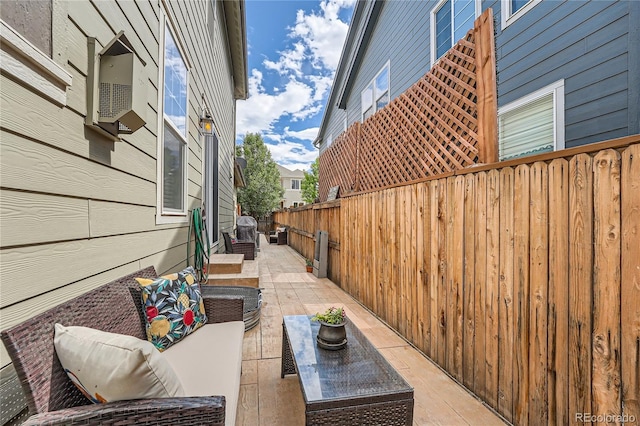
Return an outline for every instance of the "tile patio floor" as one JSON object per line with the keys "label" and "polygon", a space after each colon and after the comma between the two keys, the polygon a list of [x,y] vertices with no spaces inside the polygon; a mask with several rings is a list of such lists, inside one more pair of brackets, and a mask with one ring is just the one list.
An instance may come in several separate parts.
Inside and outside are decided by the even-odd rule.
{"label": "tile patio floor", "polygon": [[344,306],[350,319],[399,372],[414,389],[414,425],[505,425],[501,419],[388,327],[330,280],[320,279],[305,271],[304,259],[288,246],[271,245],[261,236],[261,251],[255,261],[259,263],[260,286],[263,290],[263,302],[260,324],[244,335],[243,369],[236,425],[258,426],[304,425],[304,404],[297,376],[293,375],[280,379],[280,364],[283,315],[312,314],[335,305]]}

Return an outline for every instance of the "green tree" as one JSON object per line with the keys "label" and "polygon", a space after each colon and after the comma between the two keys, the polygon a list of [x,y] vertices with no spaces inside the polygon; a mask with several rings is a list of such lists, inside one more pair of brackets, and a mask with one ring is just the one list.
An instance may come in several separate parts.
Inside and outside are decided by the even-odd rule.
{"label": "green tree", "polygon": [[278,207],[284,191],[280,183],[280,174],[268,148],[259,133],[247,133],[243,140],[243,145],[236,145],[236,155],[243,157],[248,162],[244,172],[247,186],[238,189],[238,201],[247,213],[257,219],[269,213]]}
{"label": "green tree", "polygon": [[319,160],[317,157],[316,159],[311,165],[311,174],[304,170],[304,177],[301,184],[301,189],[302,199],[308,204],[313,203],[318,196],[318,182]]}

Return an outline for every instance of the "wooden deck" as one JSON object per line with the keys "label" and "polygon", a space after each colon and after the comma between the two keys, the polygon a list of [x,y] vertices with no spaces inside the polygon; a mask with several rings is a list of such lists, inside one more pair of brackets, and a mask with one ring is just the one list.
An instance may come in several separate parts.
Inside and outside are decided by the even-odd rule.
{"label": "wooden deck", "polygon": [[261,425],[304,425],[304,404],[297,376],[280,377],[280,364],[283,315],[312,314],[335,305],[344,306],[348,316],[399,372],[415,390],[414,425],[503,425],[504,421],[394,332],[328,279],[318,279],[305,271],[304,259],[288,246],[269,245],[263,237],[258,258],[260,277],[260,286],[263,290],[263,304],[261,321],[259,325],[245,334],[243,360],[243,371],[236,425]]}

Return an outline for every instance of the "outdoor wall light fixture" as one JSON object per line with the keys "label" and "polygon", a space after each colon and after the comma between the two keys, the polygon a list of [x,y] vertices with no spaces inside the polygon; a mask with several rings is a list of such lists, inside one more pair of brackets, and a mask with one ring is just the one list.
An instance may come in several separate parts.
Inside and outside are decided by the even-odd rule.
{"label": "outdoor wall light fixture", "polygon": [[211,116],[207,113],[207,114],[200,117],[200,123],[202,131],[204,135],[212,135],[213,133],[213,120]]}

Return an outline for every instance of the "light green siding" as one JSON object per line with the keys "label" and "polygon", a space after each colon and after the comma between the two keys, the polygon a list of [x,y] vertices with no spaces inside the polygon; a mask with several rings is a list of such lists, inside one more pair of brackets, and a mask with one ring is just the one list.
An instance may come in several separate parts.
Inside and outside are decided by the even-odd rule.
{"label": "light green siding", "polygon": [[[26,69],[24,80],[0,76],[2,130],[0,136],[0,279],[2,290],[0,301],[1,328],[6,329],[52,306],[135,270],[153,265],[160,274],[186,267],[188,222],[156,225],[159,128],[161,122],[158,90],[162,88],[158,68],[162,64],[160,39],[163,11],[170,17],[190,68],[188,94],[188,209],[200,207],[203,199],[203,140],[198,131],[203,96],[212,114],[219,141],[219,197],[220,227],[223,232],[233,227],[234,208],[233,161],[235,138],[235,106],[233,73],[222,3],[210,1],[53,1],[52,51],[49,62],[67,72],[72,83],[67,87],[32,65],[20,52],[9,50],[3,42],[2,54]],[[88,62],[87,37],[94,37],[104,47],[121,29],[145,64],[146,97],[145,126],[119,142],[112,142],[85,127]],[[52,85],[67,95],[63,105],[53,100],[46,88]],[[4,346],[0,345],[0,368],[8,369],[10,362]],[[53,81],[37,88],[41,79]]]}

